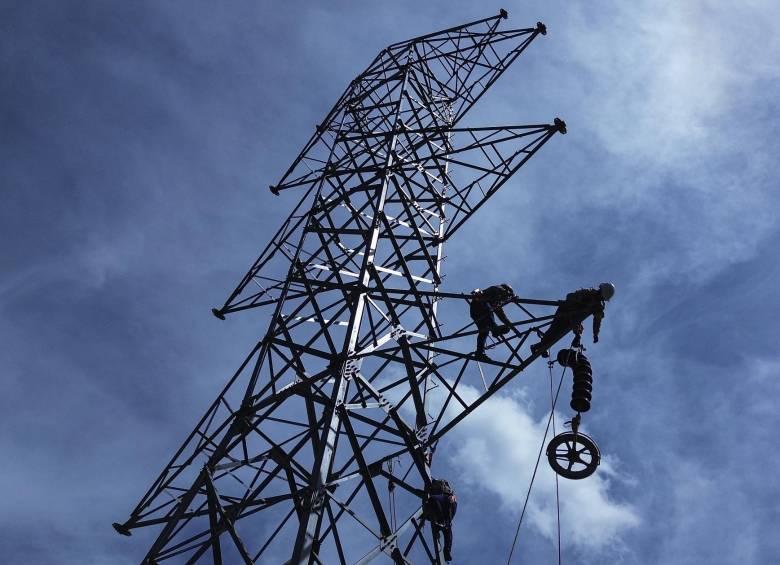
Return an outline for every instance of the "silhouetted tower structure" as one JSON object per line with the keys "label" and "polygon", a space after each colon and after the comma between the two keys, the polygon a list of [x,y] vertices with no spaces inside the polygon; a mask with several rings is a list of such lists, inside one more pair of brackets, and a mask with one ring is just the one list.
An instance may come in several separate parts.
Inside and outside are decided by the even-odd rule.
{"label": "silhouetted tower structure", "polygon": [[442,245],[557,132],[565,133],[565,124],[462,128],[457,124],[486,91],[538,36],[546,33],[545,26],[499,31],[505,12],[499,15],[398,43],[385,48],[348,87],[272,192],[291,191],[302,195],[296,207],[215,316],[264,307],[272,312],[267,331],[123,524],[114,525],[122,534],[147,525],[161,528],[143,562],[286,563],[364,563],[382,555],[396,563],[442,562],[439,540],[422,515],[421,504],[430,483],[433,454],[441,437],[537,358],[528,349],[528,337],[548,325],[558,301],[521,299],[513,333],[494,347],[493,362],[477,362],[471,353],[476,329],[467,321],[460,330],[444,334],[436,315],[440,301],[453,302],[458,311],[467,312],[466,295],[441,290]]}

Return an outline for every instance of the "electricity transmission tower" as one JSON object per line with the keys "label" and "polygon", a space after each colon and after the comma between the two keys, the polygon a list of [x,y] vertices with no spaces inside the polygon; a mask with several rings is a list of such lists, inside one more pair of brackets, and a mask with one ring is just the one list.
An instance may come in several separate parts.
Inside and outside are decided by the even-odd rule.
{"label": "electricity transmission tower", "polygon": [[[467,316],[467,294],[442,291],[443,244],[557,132],[565,133],[565,124],[556,118],[553,124],[465,128],[458,125],[466,113],[538,36],[547,33],[541,22],[532,28],[499,30],[506,13],[388,46],[352,81],[272,192],[290,191],[302,194],[298,204],[215,316],[264,307],[272,313],[268,329],[124,523],[114,527],[127,536],[136,528],[155,526],[160,532],[142,562],[287,563],[366,563],[379,556],[396,563],[442,562],[438,532],[423,516],[421,506],[431,482],[433,454],[443,436],[535,360],[528,339],[549,325],[559,301],[519,299],[513,332],[493,343],[490,361],[477,361],[471,352],[477,331]],[[436,309],[448,304],[464,318],[461,329],[443,333]]]}

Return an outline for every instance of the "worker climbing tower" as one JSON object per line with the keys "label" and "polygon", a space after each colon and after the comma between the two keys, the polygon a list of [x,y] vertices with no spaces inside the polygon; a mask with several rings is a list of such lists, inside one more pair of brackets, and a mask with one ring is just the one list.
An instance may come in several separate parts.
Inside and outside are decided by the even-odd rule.
{"label": "worker climbing tower", "polygon": [[566,133],[565,123],[465,128],[458,124],[494,82],[546,29],[542,23],[524,29],[499,29],[507,13],[389,45],[351,82],[279,182],[270,187],[271,193],[297,195],[298,204],[216,314],[219,319],[243,310],[265,310],[270,316],[269,327],[126,520],[113,526],[123,535],[151,525],[158,533],[142,562],[287,563],[366,563],[379,556],[397,563],[443,562],[441,540],[421,509],[435,475],[434,453],[443,436],[534,361],[541,352],[530,352],[530,340],[548,326],[560,301],[518,298],[516,322],[494,345],[489,360],[477,360],[471,352],[476,330],[469,321],[458,330],[443,332],[436,309],[467,310],[468,295],[442,288],[443,246],[472,215],[556,133]]}

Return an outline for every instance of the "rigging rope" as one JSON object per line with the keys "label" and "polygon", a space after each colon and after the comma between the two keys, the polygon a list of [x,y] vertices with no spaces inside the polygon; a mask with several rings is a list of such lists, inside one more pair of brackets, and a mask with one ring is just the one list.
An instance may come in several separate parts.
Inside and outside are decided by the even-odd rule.
{"label": "rigging rope", "polygon": [[[560,515],[559,483],[558,474],[554,473],[555,477],[556,495],[557,528],[558,556],[558,565],[561,565],[562,561],[561,556],[561,538]],[[553,437],[557,436],[555,419],[554,415],[555,401],[553,394],[553,377],[552,370],[553,362],[548,362],[548,366],[550,379],[550,391],[551,405],[552,421]]]}
{"label": "rigging rope", "polygon": [[[393,532],[397,531],[397,517],[395,499],[395,485],[393,481],[389,479],[388,484],[388,498],[390,510],[390,527]],[[388,460],[388,473],[391,477],[393,473],[393,459]]]}
{"label": "rigging rope", "polygon": [[510,565],[522,523],[527,507],[533,485],[538,469],[541,457],[554,413],[554,409],[560,392],[566,370],[566,367],[563,367],[558,387],[553,400],[551,412],[545,431],[539,451],[534,469],[519,520],[506,565]]}

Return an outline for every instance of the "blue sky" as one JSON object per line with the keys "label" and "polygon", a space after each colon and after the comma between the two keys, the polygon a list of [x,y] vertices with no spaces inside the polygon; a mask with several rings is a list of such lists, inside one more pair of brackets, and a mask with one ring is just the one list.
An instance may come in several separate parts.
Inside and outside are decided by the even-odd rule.
{"label": "blue sky", "polygon": [[[208,311],[223,300],[296,200],[293,195],[272,197],[268,192],[347,83],[388,43],[508,10],[513,28],[545,22],[550,32],[531,46],[464,121],[464,125],[523,124],[565,119],[570,133],[554,138],[447,246],[446,286],[459,291],[507,280],[520,295],[557,298],[576,288],[612,279],[619,291],[608,307],[600,344],[589,348],[597,384],[586,427],[606,456],[601,470],[589,480],[562,485],[564,563],[765,564],[780,560],[780,484],[777,480],[780,383],[778,275],[777,102],[780,89],[780,9],[771,2],[528,2],[489,6],[465,2],[236,2],[225,8],[204,2],[75,2],[4,3],[0,23],[0,351],[2,378],[0,553],[5,563],[135,563],[142,557],[153,532],[136,531],[131,539],[118,537],[109,524],[124,518],[269,321],[257,311],[218,321]],[[443,472],[455,477],[461,505],[455,528],[456,563],[505,562],[548,408],[548,374],[542,365],[518,377],[494,404],[467,420],[438,459]],[[554,563],[553,475],[543,466],[514,563]]]}

